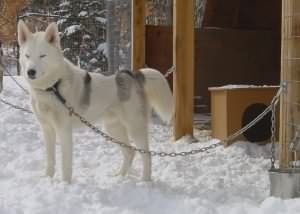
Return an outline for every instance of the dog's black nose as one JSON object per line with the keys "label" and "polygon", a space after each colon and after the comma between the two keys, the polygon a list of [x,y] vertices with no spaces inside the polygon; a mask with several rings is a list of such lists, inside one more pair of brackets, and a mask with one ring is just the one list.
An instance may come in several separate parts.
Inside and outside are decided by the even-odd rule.
{"label": "dog's black nose", "polygon": [[29,78],[34,79],[36,74],[36,70],[32,69],[29,69],[27,72]]}

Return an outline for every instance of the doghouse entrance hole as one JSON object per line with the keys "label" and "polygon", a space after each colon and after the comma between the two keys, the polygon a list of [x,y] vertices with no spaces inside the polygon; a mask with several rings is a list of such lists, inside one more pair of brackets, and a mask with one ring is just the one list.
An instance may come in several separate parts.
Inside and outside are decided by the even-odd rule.
{"label": "doghouse entrance hole", "polygon": [[[252,142],[261,142],[270,139],[271,135],[271,112],[269,112],[265,117],[252,127],[244,133],[244,137],[249,141]],[[267,108],[268,107],[264,104],[260,103],[256,103],[248,106],[245,110],[242,117],[242,125],[243,127],[248,124]]]}

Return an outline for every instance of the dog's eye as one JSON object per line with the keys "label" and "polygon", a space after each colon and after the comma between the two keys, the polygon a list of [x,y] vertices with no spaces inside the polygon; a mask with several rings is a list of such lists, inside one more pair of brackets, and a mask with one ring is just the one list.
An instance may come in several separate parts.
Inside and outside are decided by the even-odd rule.
{"label": "dog's eye", "polygon": [[41,59],[47,56],[45,55],[47,54],[44,54],[40,55],[40,57]]}
{"label": "dog's eye", "polygon": [[30,55],[26,54],[25,55],[25,56],[28,60],[30,57]]}

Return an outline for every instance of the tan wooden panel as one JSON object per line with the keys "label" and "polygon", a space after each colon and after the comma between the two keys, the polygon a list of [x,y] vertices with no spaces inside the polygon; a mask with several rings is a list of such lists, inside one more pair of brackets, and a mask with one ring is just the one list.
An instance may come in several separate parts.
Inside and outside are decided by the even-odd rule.
{"label": "tan wooden panel", "polygon": [[[276,93],[279,87],[253,87],[251,88],[243,87],[241,88],[228,89],[218,88],[210,88],[212,105],[211,104],[212,122],[212,131],[213,137],[223,140],[227,139],[231,135],[242,128],[242,117],[247,107],[253,104],[258,103],[262,103],[268,106]],[[230,144],[234,142],[226,142],[226,146],[230,145]],[[234,141],[244,137],[241,135]],[[279,118],[278,116],[277,122]]]}
{"label": "tan wooden panel", "polygon": [[227,104],[228,106],[227,99],[227,91],[225,90],[212,90],[211,93],[211,110],[212,114],[211,115],[212,137],[224,140],[228,137],[228,131]]}

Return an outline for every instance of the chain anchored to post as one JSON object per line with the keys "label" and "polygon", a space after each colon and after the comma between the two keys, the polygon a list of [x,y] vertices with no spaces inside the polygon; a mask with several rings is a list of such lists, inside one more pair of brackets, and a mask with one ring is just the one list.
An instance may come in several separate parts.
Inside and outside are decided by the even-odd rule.
{"label": "chain anchored to post", "polygon": [[285,92],[287,86],[287,82],[285,81],[283,81],[276,95],[272,100],[271,105],[271,159],[271,169],[275,169],[275,164],[276,148],[275,142],[276,144],[276,107],[279,101],[282,92]]}
{"label": "chain anchored to post", "polygon": [[[175,153],[177,152],[160,152],[140,149],[136,147],[126,144],[123,142],[119,141],[105,133],[97,127],[95,126],[82,116],[75,111],[72,106],[68,105],[66,100],[64,98],[64,102],[62,102],[62,99],[57,98],[65,108],[69,111],[69,115],[77,117],[82,123],[91,129],[91,130],[100,135],[108,141],[119,145],[119,146],[133,150],[143,154],[148,154],[152,156],[167,157],[172,157],[193,155],[199,153],[206,152],[219,146],[224,145],[223,143],[232,140],[238,136],[242,134],[253,126],[258,122],[266,115],[271,111],[272,113],[272,124],[271,129],[272,135],[271,139],[272,145],[271,153],[272,153],[271,157],[272,167],[274,166],[275,160],[275,144],[276,138],[275,134],[276,128],[276,119],[275,115],[276,111],[276,106],[278,102],[283,89],[280,86],[280,88],[275,96],[272,100],[271,104],[260,114],[252,121],[241,129],[236,132],[223,141],[201,148],[188,151],[181,152]],[[31,111],[21,107],[16,106],[9,103],[2,99],[0,99],[1,102],[10,106],[16,109],[24,111],[28,113],[32,113]],[[168,71],[165,76],[169,76],[171,74],[175,71],[175,66],[172,66]],[[57,97],[57,92],[53,94]]]}
{"label": "chain anchored to post", "polygon": [[166,73],[164,75],[165,78],[167,78],[176,71],[176,66],[174,65],[172,65],[172,67],[168,69]]}

